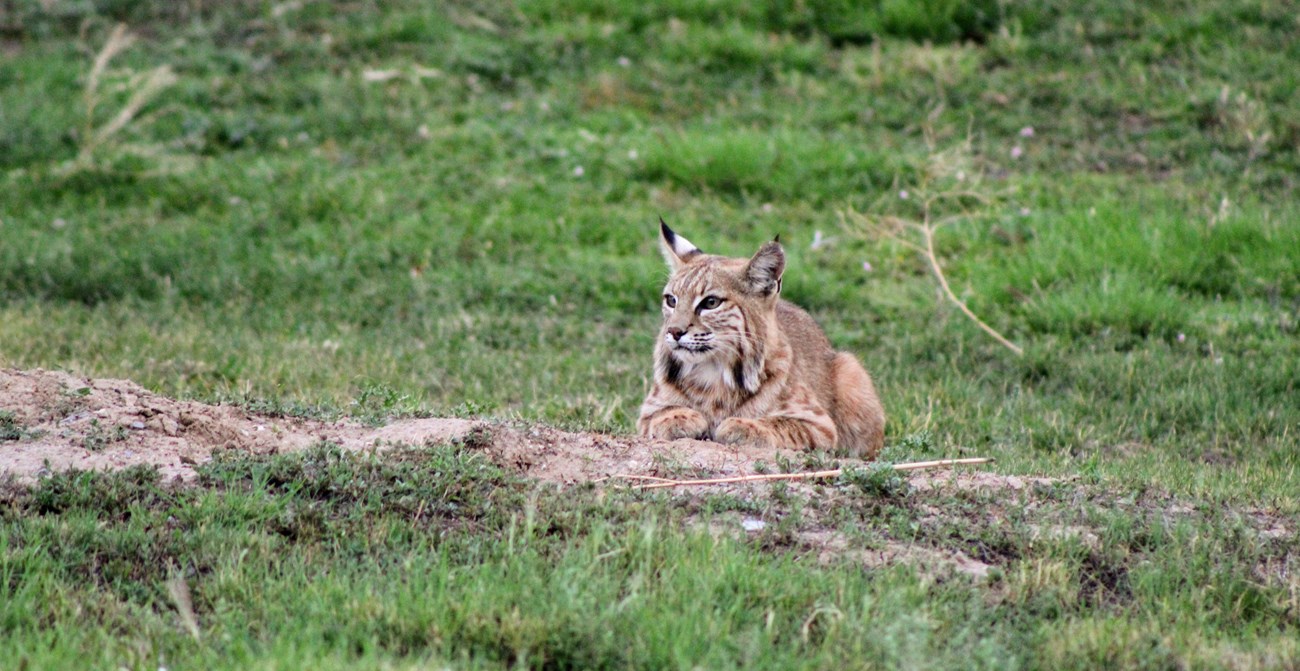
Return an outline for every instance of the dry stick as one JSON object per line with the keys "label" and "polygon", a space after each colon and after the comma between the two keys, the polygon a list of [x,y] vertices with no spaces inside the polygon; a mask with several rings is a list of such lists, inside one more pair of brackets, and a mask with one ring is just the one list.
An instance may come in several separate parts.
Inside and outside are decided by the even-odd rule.
{"label": "dry stick", "polygon": [[[826,470],[798,473],[762,474],[695,480],[669,480],[652,476],[628,475],[618,475],[613,477],[652,480],[656,480],[653,484],[635,485],[633,489],[644,490],[682,486],[705,485],[784,480],[816,479],[839,476],[845,469]],[[993,462],[993,458],[963,458],[896,464],[891,467],[897,471],[908,471],[940,467],[963,465],[973,465]]]}
{"label": "dry stick", "polygon": [[[963,213],[941,218],[936,221],[931,218],[931,210],[935,203],[942,200],[972,199],[986,205],[992,202],[988,195],[972,190],[952,190],[932,194],[921,202],[922,222],[909,221],[896,217],[883,217],[882,221],[890,222],[901,228],[919,230],[923,236],[924,246],[916,244],[899,233],[880,227],[881,233],[915,251],[924,257],[946,297],[980,328],[1001,344],[1022,357],[1023,349],[1010,341],[977,316],[952,290],[941,267],[934,246],[934,234],[936,230],[948,224],[971,218],[971,214],[962,207]],[[919,186],[918,190],[922,192],[928,191],[928,177]],[[869,218],[859,216],[869,222]]]}
{"label": "dry stick", "polygon": [[675,483],[680,482],[677,480],[655,476],[634,474],[619,474],[610,476],[607,478],[598,479],[598,481],[614,478],[621,478],[643,480],[665,483]]}
{"label": "dry stick", "polygon": [[1017,354],[1023,356],[1023,349],[1017,345],[1011,342],[973,313],[963,301],[959,299],[951,289],[941,268],[934,247],[934,228],[928,223],[921,226],[926,244],[924,254],[933,272],[943,291],[949,299],[953,303],[969,318],[994,339]]}

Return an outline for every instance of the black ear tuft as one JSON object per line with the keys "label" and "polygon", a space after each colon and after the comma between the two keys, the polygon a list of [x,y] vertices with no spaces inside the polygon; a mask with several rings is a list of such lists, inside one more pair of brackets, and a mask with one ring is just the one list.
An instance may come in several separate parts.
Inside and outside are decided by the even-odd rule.
{"label": "black ear tuft", "polygon": [[671,248],[677,236],[673,230],[667,225],[662,216],[659,216],[659,222],[661,225],[661,233],[665,241]]}
{"label": "black ear tuft", "polygon": [[775,243],[780,243],[780,235],[779,233],[774,236],[773,241]]}
{"label": "black ear tuft", "polygon": [[661,247],[665,260],[674,271],[698,256],[702,255],[701,251],[686,238],[674,232],[660,216]]}

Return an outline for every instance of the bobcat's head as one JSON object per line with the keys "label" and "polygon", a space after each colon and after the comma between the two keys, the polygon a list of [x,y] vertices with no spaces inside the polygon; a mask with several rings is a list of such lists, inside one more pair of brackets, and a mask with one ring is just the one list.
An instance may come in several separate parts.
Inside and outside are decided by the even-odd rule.
{"label": "bobcat's head", "polygon": [[661,246],[672,273],[663,292],[662,308],[664,319],[656,352],[656,365],[662,379],[677,384],[687,377],[693,386],[710,387],[719,384],[753,394],[759,389],[768,325],[774,321],[785,262],[784,251],[776,240],[764,244],[752,258],[730,258],[705,254],[689,241],[671,230],[661,219]]}

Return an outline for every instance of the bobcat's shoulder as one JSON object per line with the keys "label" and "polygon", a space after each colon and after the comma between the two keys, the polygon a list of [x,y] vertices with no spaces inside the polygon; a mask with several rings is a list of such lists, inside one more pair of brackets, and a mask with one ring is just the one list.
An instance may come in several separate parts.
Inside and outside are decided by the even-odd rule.
{"label": "bobcat's shoulder", "polygon": [[835,352],[820,328],[806,312],[779,297],[785,262],[784,251],[776,241],[765,244],[751,259],[707,255],[661,222],[661,243],[672,273],[663,292],[663,322],[654,352],[654,383],[642,406],[637,428],[643,435],[668,439],[687,437],[772,446],[823,450],[836,448],[857,456],[874,456],[883,444],[884,412],[870,377],[853,355]]}

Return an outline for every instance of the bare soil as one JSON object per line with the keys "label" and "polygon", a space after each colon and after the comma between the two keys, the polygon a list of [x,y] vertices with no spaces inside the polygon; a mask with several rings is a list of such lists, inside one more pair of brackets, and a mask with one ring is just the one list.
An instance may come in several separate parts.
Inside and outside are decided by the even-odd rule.
{"label": "bare soil", "polygon": [[[784,461],[801,465],[806,455],[790,450],[743,448],[696,440],[659,441],[630,436],[560,431],[551,427],[450,418],[401,419],[378,428],[350,419],[327,421],[260,414],[241,407],[177,400],[155,394],[128,380],[86,378],[59,371],[0,369],[0,479],[29,484],[57,470],[117,470],[138,465],[154,465],[164,478],[189,482],[216,451],[236,450],[254,454],[271,454],[304,449],[323,441],[358,450],[459,442],[484,452],[495,463],[525,477],[562,486],[587,482],[636,483],[620,476],[634,475],[679,478],[698,478],[753,474]],[[870,551],[854,547],[842,534],[825,530],[803,530],[796,543],[823,563],[837,556],[869,566],[898,562],[925,566],[927,571],[964,573],[981,580],[989,567],[963,554],[892,543]],[[915,491],[990,489],[1021,490],[1040,480],[965,469],[909,473],[908,478]],[[743,497],[763,496],[771,489],[769,484],[748,483],[707,488],[710,492],[727,491]],[[736,517],[734,533],[753,535],[759,524]],[[792,483],[789,489],[811,494],[812,483]],[[699,492],[699,486],[670,491]],[[840,465],[854,465],[853,460],[840,460]]]}
{"label": "bare soil", "polygon": [[[238,450],[259,455],[304,449],[323,440],[356,450],[402,445],[438,444],[459,441],[483,449],[494,462],[530,478],[566,484],[604,480],[623,475],[651,475],[665,477],[706,477],[750,474],[783,460],[801,464],[804,455],[796,451],[729,446],[707,441],[685,440],[667,441],[454,418],[401,419],[376,429],[351,419],[328,421],[258,414],[236,406],[177,400],[155,394],[128,380],[86,378],[59,371],[0,369],[0,407],[20,435],[0,442],[0,473],[26,482],[52,471],[120,469],[138,465],[154,465],[164,477],[190,480],[216,450]],[[913,486],[923,490],[938,486],[1022,488],[1027,479],[966,471],[913,475]]]}
{"label": "bare soil", "polygon": [[401,445],[438,444],[463,441],[485,450],[495,462],[528,477],[563,483],[597,480],[621,474],[740,474],[752,472],[756,460],[775,461],[780,454],[795,459],[797,453],[747,448],[743,449],[695,440],[659,441],[592,433],[567,432],[543,426],[523,426],[453,418],[400,419],[376,429],[351,419],[328,421],[263,415],[235,406],[176,400],[157,395],[128,380],[83,378],[59,371],[2,369],[0,373],[0,410],[8,414],[19,436],[0,442],[0,472],[24,482],[52,471],[116,469],[145,464],[156,466],[164,477],[191,480],[196,474],[195,467],[209,460],[216,450],[238,450],[259,455],[304,449],[325,440],[355,450]]}
{"label": "bare soil", "polygon": [[[327,421],[260,414],[240,407],[171,399],[149,391],[128,380],[86,378],[59,371],[0,369],[0,482],[32,483],[51,472],[67,470],[113,470],[139,465],[154,465],[163,477],[184,482],[196,478],[196,468],[223,449],[266,455],[303,449],[326,440],[354,451],[457,442],[482,452],[499,465],[525,477],[560,486],[592,482],[636,484],[628,475],[684,479],[753,474],[783,462],[802,465],[806,455],[795,451],[731,447],[707,441],[660,441],[628,436],[563,431],[548,427],[452,418],[400,419],[378,428],[350,419]],[[790,541],[796,549],[818,562],[847,561],[869,568],[902,562],[933,576],[961,574],[975,580],[986,579],[991,565],[959,550],[888,540],[867,547],[820,523],[810,513]],[[926,498],[987,492],[998,502],[1035,501],[1037,486],[1060,482],[1051,478],[1005,475],[978,468],[908,472],[911,491]],[[1288,543],[1296,528],[1273,511],[1244,510],[1241,517],[1265,539]],[[712,517],[710,532],[761,537],[768,522],[756,517],[737,514]],[[1052,521],[1049,515],[1033,528],[1033,537],[1077,536],[1090,548],[1100,543],[1095,531]],[[683,487],[672,491],[690,496],[706,491],[767,500],[772,484],[745,483],[711,487]],[[1154,508],[1166,516],[1194,515],[1193,509],[1170,499],[1132,504],[1136,508]],[[826,492],[809,480],[784,485],[789,493],[812,498]],[[1271,580],[1295,569],[1285,566],[1261,566],[1261,579]],[[997,518],[999,506],[992,503],[978,515]],[[841,466],[861,465],[850,460],[838,460]]]}

